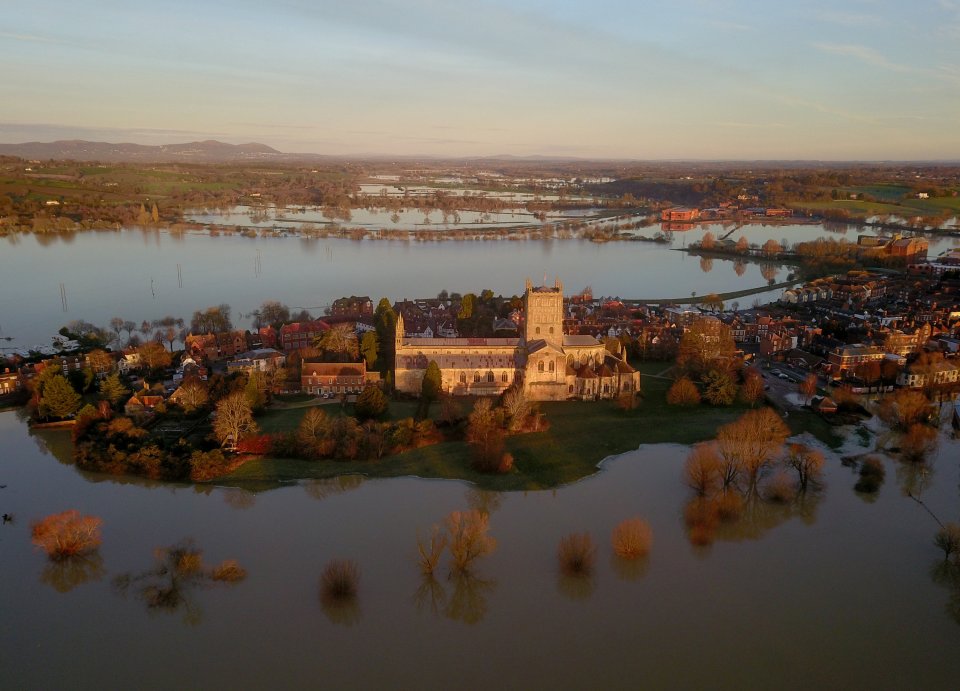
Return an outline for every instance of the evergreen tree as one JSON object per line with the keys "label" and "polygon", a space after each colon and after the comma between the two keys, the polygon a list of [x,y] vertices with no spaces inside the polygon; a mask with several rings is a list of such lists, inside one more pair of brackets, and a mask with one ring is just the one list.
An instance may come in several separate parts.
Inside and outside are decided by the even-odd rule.
{"label": "evergreen tree", "polygon": [[381,417],[388,410],[388,401],[386,396],[377,385],[367,385],[358,398],[356,403],[355,410],[358,418],[362,420]]}
{"label": "evergreen tree", "polygon": [[421,388],[421,398],[427,402],[435,400],[439,394],[442,384],[442,376],[439,367],[435,361],[431,360],[428,365],[423,378]]}
{"label": "evergreen tree", "polygon": [[393,368],[394,360],[394,340],[396,336],[396,329],[397,315],[387,298],[381,298],[374,314],[374,323],[380,347],[378,370],[384,374]]}
{"label": "evergreen tree", "polygon": [[99,388],[101,397],[109,402],[112,406],[116,406],[123,399],[130,394],[130,390],[125,387],[120,378],[119,373],[115,372],[102,381]]}
{"label": "evergreen tree", "polygon": [[244,393],[246,401],[251,409],[256,412],[262,410],[266,404],[267,400],[266,393],[266,379],[263,373],[258,371],[252,371],[249,376],[248,381],[244,389]]}
{"label": "evergreen tree", "polygon": [[39,404],[38,412],[40,416],[45,418],[50,416],[64,418],[78,410],[81,402],[81,397],[63,375],[55,375],[45,384]]}
{"label": "evergreen tree", "polygon": [[376,332],[367,331],[363,336],[360,346],[360,353],[364,359],[368,370],[373,370],[379,353],[379,344]]}

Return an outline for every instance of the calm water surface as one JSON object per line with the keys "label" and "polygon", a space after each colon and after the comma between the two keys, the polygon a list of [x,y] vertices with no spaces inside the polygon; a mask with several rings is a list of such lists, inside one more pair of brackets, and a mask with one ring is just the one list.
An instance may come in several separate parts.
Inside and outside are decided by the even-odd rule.
{"label": "calm water surface", "polygon": [[[823,495],[797,510],[758,510],[708,548],[693,548],[687,541],[680,514],[688,495],[679,480],[686,448],[670,445],[647,446],[609,461],[603,473],[556,491],[486,495],[458,482],[405,479],[297,485],[255,494],[242,489],[160,485],[81,474],[51,454],[44,440],[62,448],[64,435],[32,436],[12,412],[1,415],[0,510],[16,514],[15,524],[0,526],[0,612],[0,685],[4,688],[318,688],[955,688],[960,669],[960,624],[945,611],[951,591],[932,582],[930,570],[940,557],[931,540],[937,526],[924,509],[901,492],[912,479],[887,460],[887,480],[873,503],[853,493],[854,474],[831,456]],[[153,548],[171,544],[191,536],[211,563],[235,557],[250,571],[246,582],[191,592],[194,614],[148,610],[135,596],[118,594],[110,584],[115,575],[148,569]],[[467,583],[442,577],[430,588],[414,564],[415,539],[450,510],[486,506],[498,547]],[[29,543],[29,521],[71,507],[104,519],[101,576],[64,591],[63,579]],[[357,559],[362,573],[357,611],[328,615],[317,598],[318,577],[326,561],[339,557]],[[959,447],[952,442],[942,447],[920,496],[941,518],[957,520]],[[608,535],[617,522],[637,514],[649,520],[655,534],[652,555],[642,568],[631,571],[612,561]],[[590,531],[598,545],[597,573],[588,582],[563,580],[554,564],[557,541],[572,531]]]}
{"label": "calm water surface", "polygon": [[[525,278],[561,277],[569,294],[591,284],[595,294],[650,299],[746,289],[765,285],[769,279],[784,280],[790,268],[747,263],[741,266],[724,259],[705,260],[672,250],[701,239],[704,229],[673,233],[672,245],[637,242],[592,243],[584,240],[424,242],[268,237],[246,238],[238,235],[172,234],[165,232],[132,230],[49,236],[22,235],[0,238],[0,337],[12,337],[13,342],[0,341],[2,347],[43,345],[55,331],[71,320],[82,319],[105,326],[114,315],[140,323],[170,314],[188,319],[194,310],[221,303],[231,304],[237,326],[249,325],[242,317],[270,298],[318,315],[337,297],[354,294],[396,299],[433,296],[443,289],[460,292],[479,291],[485,288],[507,295],[522,293]],[[760,243],[771,237],[795,242],[833,234],[818,226],[748,226],[732,234]],[[932,242],[932,253],[953,245],[957,238],[946,238]],[[60,283],[64,284],[67,300],[66,311],[61,303]],[[710,227],[716,236],[725,232],[721,226]]]}

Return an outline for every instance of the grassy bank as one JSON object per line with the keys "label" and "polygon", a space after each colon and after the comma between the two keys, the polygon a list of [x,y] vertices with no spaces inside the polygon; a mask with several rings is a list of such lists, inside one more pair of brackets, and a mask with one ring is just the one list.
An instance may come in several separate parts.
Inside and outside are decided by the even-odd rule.
{"label": "grassy bank", "polygon": [[[540,404],[550,426],[549,431],[508,437],[507,446],[515,460],[513,472],[503,475],[478,474],[470,465],[469,449],[465,441],[448,442],[412,450],[376,461],[306,461],[290,459],[261,459],[250,462],[229,475],[219,479],[217,483],[238,484],[255,489],[272,487],[298,479],[331,477],[355,472],[372,477],[412,476],[466,480],[489,490],[530,490],[550,488],[573,482],[596,472],[598,463],[607,456],[635,449],[641,444],[656,443],[690,444],[713,438],[718,427],[735,419],[746,410],[746,406],[677,408],[666,405],[665,394],[670,383],[669,379],[650,376],[669,368],[667,363],[642,363],[644,398],[634,411],[622,411],[613,402],[561,402]],[[404,417],[412,413],[413,402],[391,403],[391,417]],[[293,423],[293,414],[302,415],[303,409],[279,412],[292,416],[282,424]],[[279,420],[273,417],[263,428],[280,428]],[[797,431],[807,431],[807,424],[797,415]],[[818,436],[829,430],[809,428]]]}

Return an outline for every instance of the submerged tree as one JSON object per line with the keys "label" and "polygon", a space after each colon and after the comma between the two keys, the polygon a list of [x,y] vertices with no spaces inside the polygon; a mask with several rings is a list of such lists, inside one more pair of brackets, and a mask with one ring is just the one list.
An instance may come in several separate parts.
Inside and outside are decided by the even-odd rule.
{"label": "submerged tree", "polygon": [[153,568],[138,574],[124,574],[114,579],[114,585],[121,594],[125,594],[134,587],[137,597],[146,603],[148,610],[171,613],[183,610],[185,623],[199,624],[201,612],[192,600],[193,590],[219,583],[236,583],[246,578],[246,572],[235,560],[227,560],[214,567],[204,565],[202,551],[189,539],[171,546],[154,550],[155,564]]}
{"label": "submerged tree", "polygon": [[320,598],[324,611],[331,622],[341,625],[350,626],[357,622],[361,616],[357,600],[359,591],[360,571],[356,562],[352,560],[331,560],[322,572],[320,580]]}
{"label": "submerged tree", "polygon": [[101,543],[100,527],[103,523],[100,518],[92,516],[82,516],[77,510],[69,510],[56,514],[50,515],[32,525],[31,534],[33,543],[44,551],[51,560],[64,560],[89,554],[95,551]]}
{"label": "submerged tree", "polygon": [[822,453],[804,444],[798,443],[788,445],[788,452],[786,458],[786,464],[796,472],[800,491],[807,491],[809,484],[818,484],[824,465],[824,457]]}
{"label": "submerged tree", "polygon": [[452,572],[459,573],[470,571],[475,561],[491,553],[496,545],[496,540],[487,534],[489,523],[489,516],[475,510],[451,512],[446,519],[447,540],[452,562]]}
{"label": "submerged tree", "polygon": [[730,485],[739,475],[744,475],[749,493],[755,492],[762,472],[779,454],[789,433],[789,429],[777,413],[768,407],[749,411],[735,421],[719,428],[717,439],[720,454],[725,466],[723,474],[724,486]]}

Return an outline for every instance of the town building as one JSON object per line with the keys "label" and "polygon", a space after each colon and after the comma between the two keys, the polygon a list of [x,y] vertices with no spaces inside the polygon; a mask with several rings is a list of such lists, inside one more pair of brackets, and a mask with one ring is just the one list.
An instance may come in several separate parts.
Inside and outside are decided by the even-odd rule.
{"label": "town building", "polygon": [[365,361],[357,363],[341,363],[303,362],[301,373],[301,389],[303,393],[314,395],[333,395],[360,394],[368,381]]}
{"label": "town building", "polygon": [[689,222],[696,221],[700,216],[700,212],[698,208],[676,207],[666,209],[661,212],[661,220],[668,222],[672,221],[681,222]]}
{"label": "town building", "polygon": [[406,336],[402,313],[398,316],[395,346],[395,385],[399,391],[414,394],[420,393],[423,377],[430,362],[436,362],[441,372],[442,390],[454,395],[497,395],[514,385],[521,387],[532,400],[549,400],[613,398],[622,393],[634,394],[640,390],[640,374],[625,361],[609,352],[594,336],[564,334],[564,305],[562,284],[558,279],[553,286],[533,286],[528,279],[523,299],[522,335],[518,338],[424,338]]}
{"label": "town building", "polygon": [[372,300],[367,296],[351,296],[337,299],[333,302],[330,308],[330,315],[336,317],[348,317],[356,319],[365,316],[372,316],[374,311]]}
{"label": "town building", "polygon": [[280,329],[279,333],[281,349],[286,352],[311,347],[315,339],[319,337],[331,327],[323,320],[316,320],[307,322],[297,322],[283,325]]}
{"label": "town building", "polygon": [[20,390],[20,377],[16,370],[7,367],[0,375],[0,396],[12,394]]}
{"label": "town building", "polygon": [[242,371],[256,371],[266,373],[273,372],[278,368],[283,367],[286,361],[286,356],[278,350],[270,348],[262,348],[245,352],[227,363],[227,372]]}

